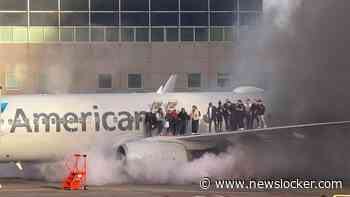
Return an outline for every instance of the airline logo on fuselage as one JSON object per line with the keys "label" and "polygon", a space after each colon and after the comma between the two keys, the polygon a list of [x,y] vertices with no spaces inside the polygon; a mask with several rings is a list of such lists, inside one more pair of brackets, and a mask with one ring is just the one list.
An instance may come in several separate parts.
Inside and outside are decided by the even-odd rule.
{"label": "airline logo on fuselage", "polygon": [[142,116],[147,112],[143,111],[136,111],[132,113],[127,111],[113,112],[112,111],[102,112],[98,111],[98,106],[94,105],[92,112],[68,112],[62,115],[54,112],[46,113],[38,113],[28,114],[21,108],[17,108],[13,119],[9,119],[8,121],[11,127],[10,132],[13,133],[18,129],[24,129],[28,132],[39,132],[41,127],[47,132],[53,131],[58,132],[65,131],[70,132],[74,132],[81,131],[86,132],[88,128],[92,129],[97,132],[101,130],[112,131],[128,131],[139,130],[142,122]]}

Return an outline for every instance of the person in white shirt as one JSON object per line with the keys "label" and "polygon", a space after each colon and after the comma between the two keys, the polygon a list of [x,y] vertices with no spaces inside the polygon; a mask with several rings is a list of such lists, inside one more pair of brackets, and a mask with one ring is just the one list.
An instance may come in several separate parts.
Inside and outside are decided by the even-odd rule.
{"label": "person in white shirt", "polygon": [[200,111],[198,110],[197,106],[193,105],[191,114],[192,126],[192,134],[197,134],[198,132],[199,126],[199,122],[201,115]]}

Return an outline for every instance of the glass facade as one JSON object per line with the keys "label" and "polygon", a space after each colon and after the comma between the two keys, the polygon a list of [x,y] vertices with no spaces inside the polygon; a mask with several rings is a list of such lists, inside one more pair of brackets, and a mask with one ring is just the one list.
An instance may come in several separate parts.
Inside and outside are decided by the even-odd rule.
{"label": "glass facade", "polygon": [[[0,42],[49,42],[66,41],[73,42],[108,41],[113,42],[126,41],[149,42],[180,41],[190,41],[203,42],[218,41],[222,42],[227,41],[231,42],[235,40],[230,35],[238,35],[240,26],[252,26],[257,24],[262,13],[263,9],[263,0],[0,0]],[[31,27],[39,28],[44,32],[43,39],[31,39]],[[58,39],[55,34],[54,38],[46,39],[45,36],[46,29],[55,29],[58,34]],[[27,29],[27,35],[21,35],[22,39],[17,39],[17,29]],[[70,30],[73,30],[73,36],[71,36]],[[225,31],[230,28],[232,31]],[[96,31],[98,35],[96,39]],[[83,28],[89,31],[82,30]]]}

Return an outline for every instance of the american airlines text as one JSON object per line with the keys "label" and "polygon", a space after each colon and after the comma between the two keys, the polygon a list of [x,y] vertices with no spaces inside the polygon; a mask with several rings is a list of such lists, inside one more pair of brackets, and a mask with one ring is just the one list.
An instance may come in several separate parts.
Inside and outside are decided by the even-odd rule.
{"label": "american airlines text", "polygon": [[62,115],[54,112],[46,113],[36,113],[30,114],[26,113],[24,109],[20,108],[17,108],[13,119],[9,119],[7,123],[11,126],[10,133],[15,133],[17,129],[24,128],[28,133],[35,132],[39,132],[40,125],[45,126],[45,132],[49,132],[52,130],[51,125],[55,125],[55,132],[59,132],[63,131],[70,132],[78,132],[80,127],[82,132],[87,132],[88,124],[92,124],[94,130],[98,132],[102,129],[109,131],[127,131],[140,130],[142,122],[142,116],[147,112],[143,111],[136,111],[132,113],[127,111],[114,112],[110,111],[102,112],[98,111],[98,106],[94,105],[92,112],[68,112]]}

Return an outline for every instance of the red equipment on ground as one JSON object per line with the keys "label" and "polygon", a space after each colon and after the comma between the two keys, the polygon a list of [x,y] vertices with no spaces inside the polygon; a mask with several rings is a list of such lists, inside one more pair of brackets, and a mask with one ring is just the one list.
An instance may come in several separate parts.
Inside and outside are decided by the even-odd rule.
{"label": "red equipment on ground", "polygon": [[87,155],[75,154],[74,155],[70,160],[65,161],[65,165],[69,172],[69,175],[63,180],[62,185],[62,189],[67,190],[86,190],[87,188],[86,181],[87,183]]}

